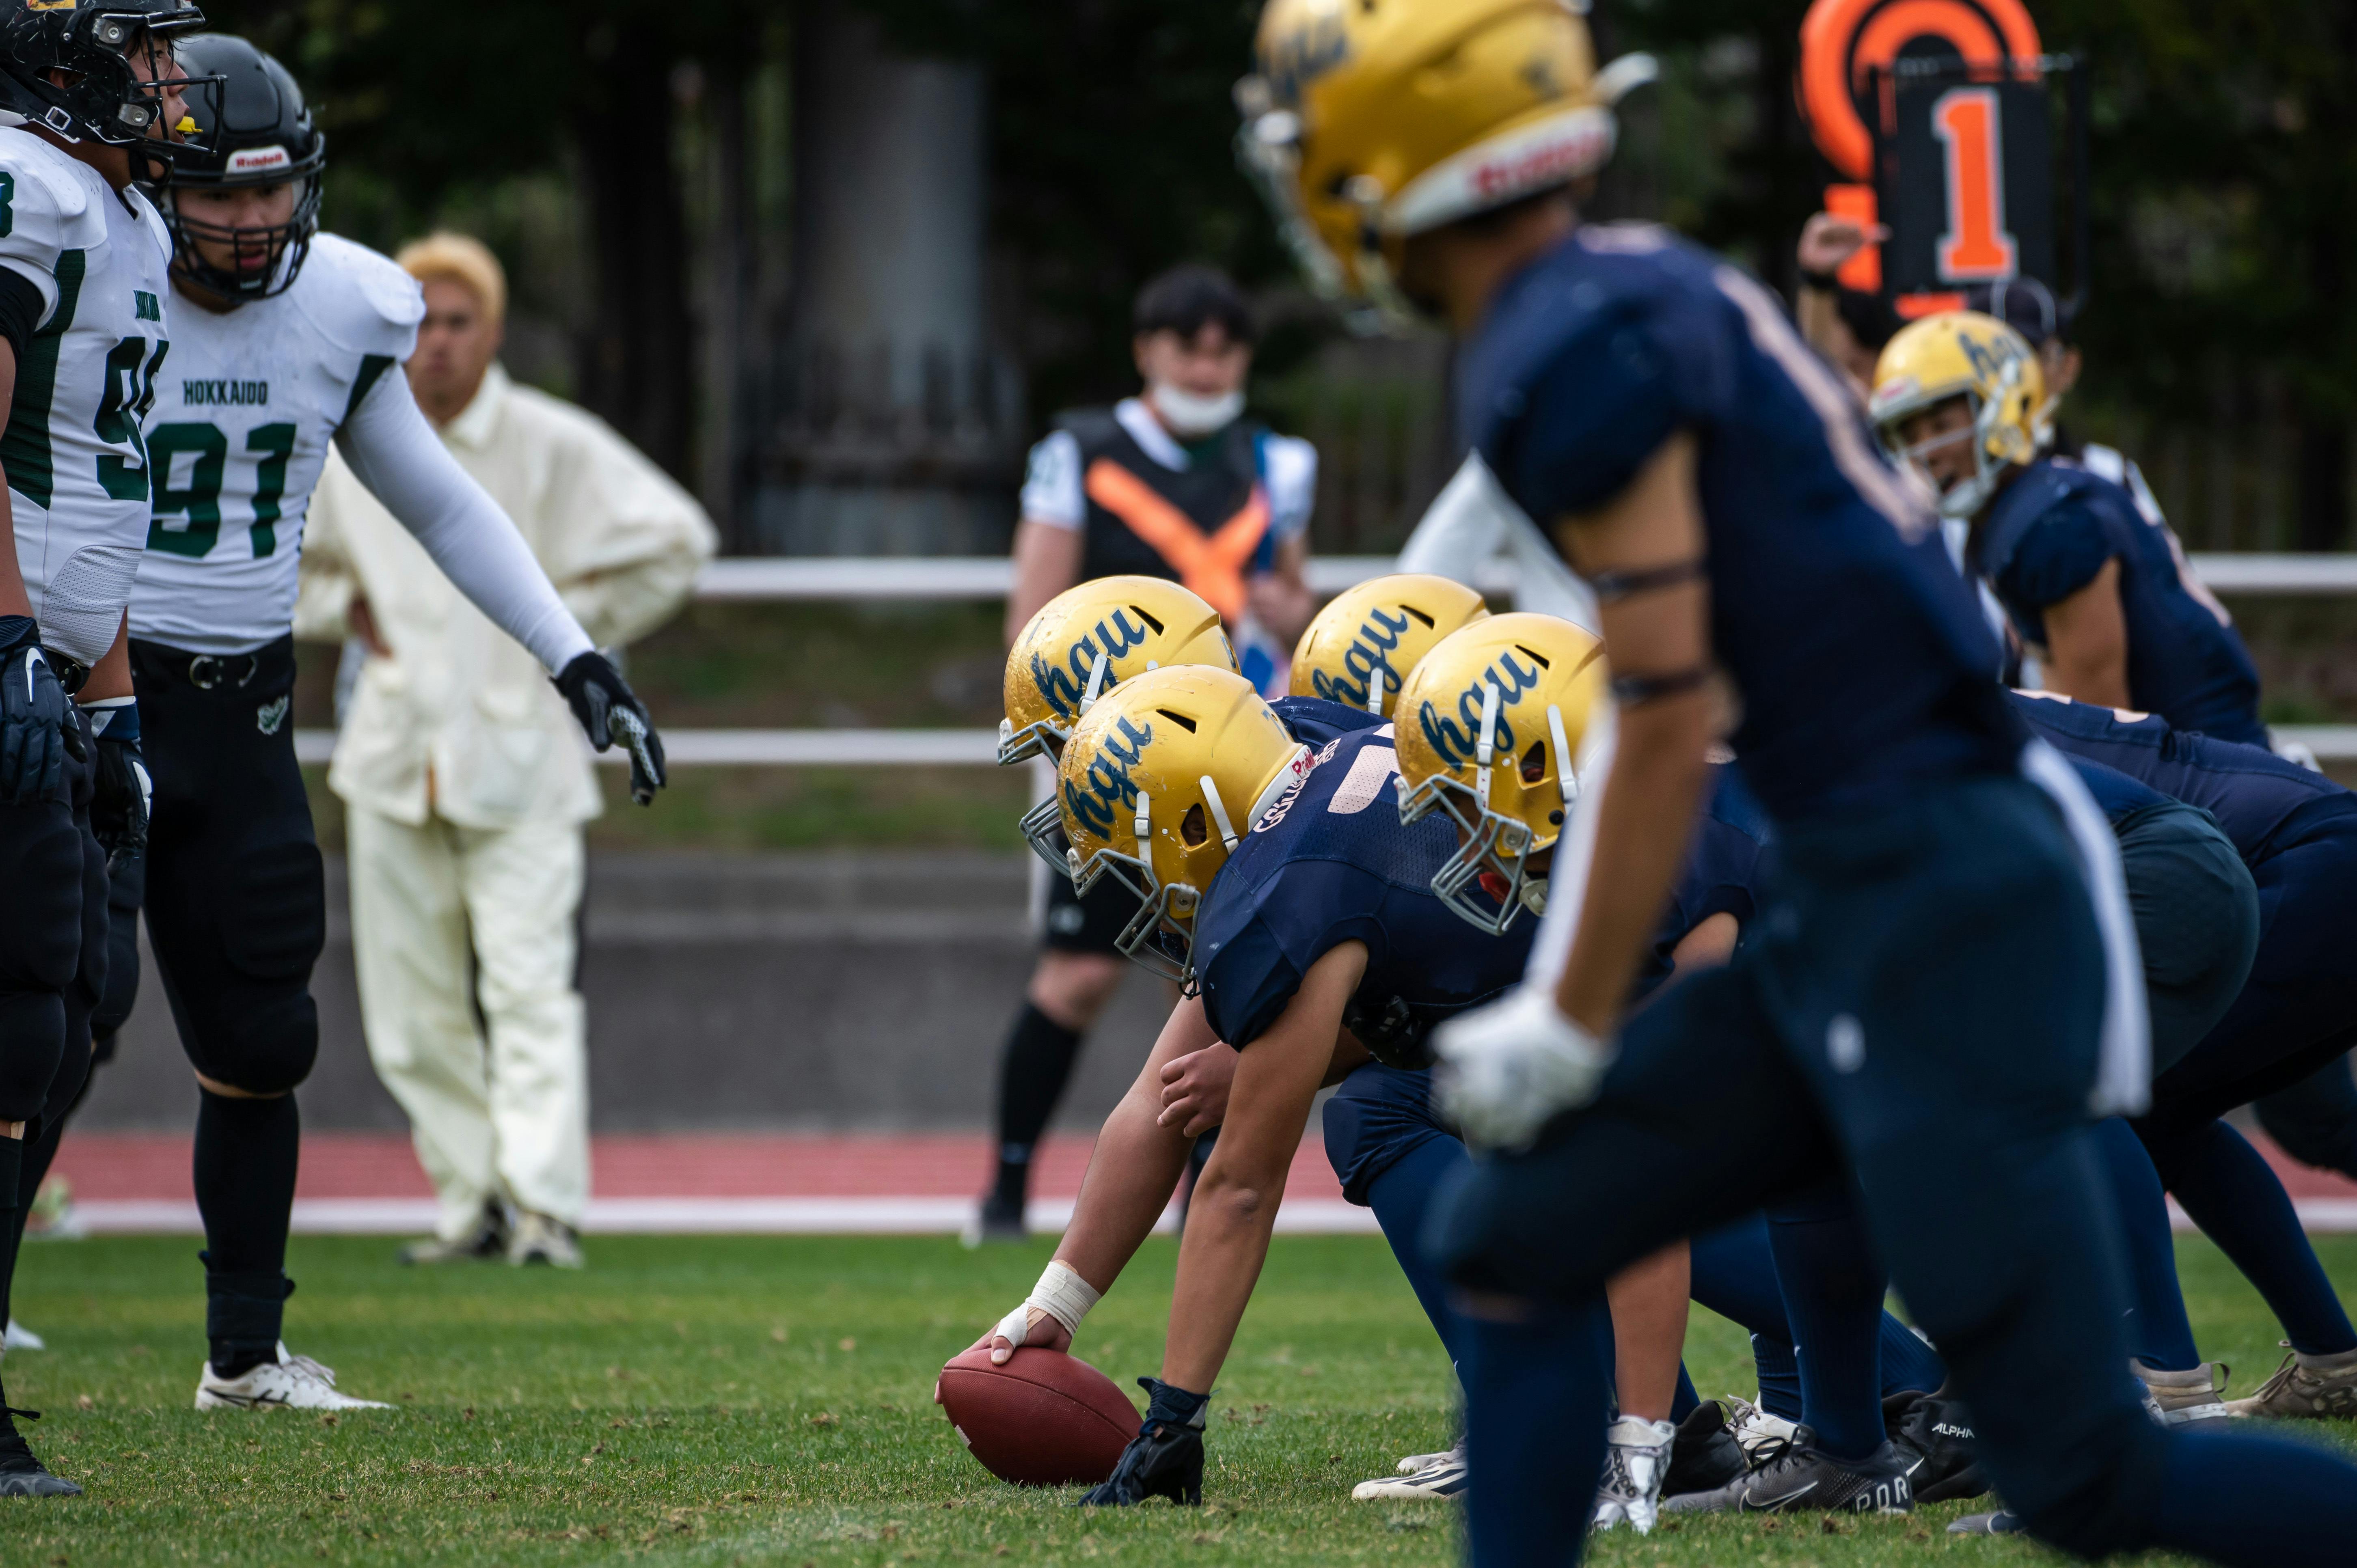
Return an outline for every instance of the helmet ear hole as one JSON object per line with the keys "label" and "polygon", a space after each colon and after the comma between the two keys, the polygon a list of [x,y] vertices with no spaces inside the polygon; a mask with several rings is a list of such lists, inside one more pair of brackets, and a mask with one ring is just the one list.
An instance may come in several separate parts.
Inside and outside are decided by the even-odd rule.
{"label": "helmet ear hole", "polygon": [[1522,779],[1527,785],[1535,785],[1544,778],[1546,761],[1544,745],[1534,741],[1523,756],[1519,765]]}
{"label": "helmet ear hole", "polygon": [[1189,810],[1180,825],[1180,835],[1183,843],[1189,848],[1198,847],[1207,842],[1210,835],[1204,807],[1199,802]]}

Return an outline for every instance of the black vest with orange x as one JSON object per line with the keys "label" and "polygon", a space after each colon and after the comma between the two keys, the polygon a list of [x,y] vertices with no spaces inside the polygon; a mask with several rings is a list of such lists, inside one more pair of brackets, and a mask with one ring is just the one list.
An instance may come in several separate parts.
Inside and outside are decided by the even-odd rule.
{"label": "black vest with orange x", "polygon": [[1244,581],[1250,573],[1266,568],[1270,511],[1257,461],[1262,427],[1238,420],[1221,434],[1211,454],[1175,472],[1147,455],[1109,410],[1096,408],[1060,415],[1056,424],[1076,438],[1086,502],[1082,580],[1128,573],[1179,581],[1233,623],[1244,609]]}

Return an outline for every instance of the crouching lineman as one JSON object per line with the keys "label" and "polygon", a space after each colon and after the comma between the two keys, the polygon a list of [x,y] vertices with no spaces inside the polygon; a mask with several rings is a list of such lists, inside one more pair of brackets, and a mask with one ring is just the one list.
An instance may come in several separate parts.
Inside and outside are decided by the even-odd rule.
{"label": "crouching lineman", "polygon": [[[1467,1381],[1470,1552],[1482,1567],[1575,1561],[1604,1433],[1566,1414],[1601,1403],[1599,1370],[1574,1350],[1580,1319],[1617,1270],[1770,1194],[1846,1176],[1860,1190],[1872,1240],[1973,1409],[1989,1477],[2041,1538],[2090,1556],[2154,1545],[2253,1565],[2337,1563],[2357,1528],[2357,1466],[2296,1444],[2154,1426],[2126,1369],[2111,1222],[2088,1148],[2088,1113],[2142,1104],[2147,1045],[2134,945],[2107,825],[2065,763],[2028,738],[1992,680],[1997,652],[1927,510],[1878,453],[1835,373],[1798,338],[1772,295],[1728,263],[1653,230],[1579,229],[1573,184],[1611,145],[1584,21],[1568,10],[1500,0],[1414,0],[1340,13],[1276,0],[1260,36],[1266,111],[1248,129],[1301,244],[1324,247],[1322,276],[1381,297],[1421,301],[1466,338],[1458,382],[1470,442],[1520,507],[1549,530],[1598,594],[1619,722],[1612,761],[1581,800],[1525,988],[1437,1032],[1450,1112],[1491,1153],[1437,1219],[1445,1270],[1473,1304]],[[1727,687],[1739,695],[1738,767],[1777,829],[1777,880],[1753,943],[1620,1025],[1630,983],[1692,832],[1713,722]]]}
{"label": "crouching lineman", "polygon": [[417,285],[384,257],[316,229],[324,141],[292,77],[245,40],[216,34],[183,46],[187,67],[222,79],[217,94],[197,107],[205,146],[164,191],[177,330],[172,375],[145,392],[157,400],[145,435],[156,475],[131,620],[130,666],[155,776],[155,827],[146,852],[145,911],[157,969],[200,1088],[193,1181],[206,1231],[207,1357],[195,1395],[198,1409],[373,1406],[337,1391],[330,1371],[282,1345],[285,1249],[300,1141],[295,1088],[314,1064],[318,1023],[307,980],[326,937],[322,866],[287,718],[295,673],[291,633],[306,507],[332,443],[463,593],[553,672],[594,745],[632,744],[633,789],[647,798],[662,783],[661,749],[639,702],[559,598],[514,527],[449,456],[418,410],[398,365],[411,353],[423,310]]}
{"label": "crouching lineman", "polygon": [[[1115,690],[1072,735],[1062,770],[1067,824],[1084,876],[1114,875],[1141,908],[1132,945],[1178,967],[1201,953],[1200,994],[1180,1004],[1145,1071],[1103,1132],[1072,1225],[1039,1287],[985,1343],[1065,1346],[1081,1316],[1113,1282],[1167,1202],[1194,1131],[1225,1121],[1190,1212],[1162,1380],[1145,1380],[1156,1405],[1119,1472],[1089,1500],[1131,1504],[1157,1495],[1198,1501],[1202,1457],[1199,1417],[1256,1277],[1302,1122],[1318,1083],[1367,1062],[1369,1049],[1412,1067],[1431,1020],[1494,993],[1519,972],[1526,942],[1496,934],[1520,907],[1521,890],[1502,907],[1460,878],[1451,888],[1482,908],[1483,930],[1468,929],[1432,885],[1454,861],[1455,839],[1437,820],[1410,828],[1400,823],[1390,726],[1362,731],[1325,746],[1305,784],[1243,819],[1227,801],[1254,794],[1283,749],[1276,715],[1218,671],[1162,670]],[[1424,1126],[1329,1130],[1344,1176],[1383,1184],[1377,1212],[1446,1344],[1455,1344],[1448,1314],[1409,1231],[1436,1176]],[[1631,1419],[1631,1462],[1641,1470],[1606,1507],[1645,1525],[1667,1455],[1684,1290],[1682,1255],[1671,1275],[1678,1312],[1636,1314],[1653,1332],[1621,1345],[1623,1407],[1653,1411]],[[1517,693],[1518,722],[1569,707],[1572,734],[1600,681],[1590,638],[1550,618],[1518,616],[1480,622],[1441,646],[1480,641],[1466,657],[1485,667],[1501,648],[1535,641],[1555,652],[1544,686]],[[1395,1489],[1424,1496],[1453,1496],[1464,1484],[1462,1459],[1443,1454]],[[1563,768],[1549,761],[1517,797],[1560,816]],[[1760,1249],[1748,1299],[1774,1308],[1773,1273]],[[1399,1109],[1362,1088],[1352,1107],[1397,1123]],[[1499,765],[1519,777],[1520,750]],[[1781,1320],[1753,1325],[1778,1335]]]}
{"label": "crouching lineman", "polygon": [[[171,56],[171,35],[203,23],[199,10],[174,0],[124,0],[101,9],[0,0],[0,104],[22,118],[0,130],[0,455],[8,487],[0,505],[0,1319],[4,1319],[26,1216],[59,1124],[91,1062],[90,1017],[105,986],[106,849],[135,854],[146,822],[124,620],[146,525],[149,475],[139,424],[168,347],[164,310],[170,243],[154,207],[135,185],[187,151],[186,75]],[[81,1488],[48,1472],[25,1443],[0,1392],[0,1496],[74,1496]]]}

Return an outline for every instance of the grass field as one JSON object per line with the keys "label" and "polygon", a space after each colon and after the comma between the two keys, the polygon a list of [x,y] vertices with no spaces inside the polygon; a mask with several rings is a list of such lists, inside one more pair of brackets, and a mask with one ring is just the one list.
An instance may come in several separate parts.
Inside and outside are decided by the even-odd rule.
{"label": "grass field", "polygon": [[[49,1337],[50,1350],[8,1357],[8,1401],[48,1412],[30,1432],[52,1466],[90,1488],[81,1500],[0,1503],[0,1563],[17,1568],[179,1563],[1450,1563],[1457,1526],[1447,1506],[1351,1504],[1347,1486],[1449,1435],[1451,1396],[1444,1361],[1387,1251],[1374,1238],[1280,1238],[1216,1399],[1205,1509],[1079,1513],[1063,1495],[1001,1487],[967,1458],[931,1400],[932,1372],[1034,1280],[1048,1245],[969,1253],[938,1240],[596,1239],[587,1273],[399,1270],[383,1240],[296,1239],[288,1333],[296,1348],[339,1368],[344,1386],[400,1408],[346,1415],[197,1413],[188,1407],[203,1345],[196,1241],[175,1237],[31,1245],[18,1276],[16,1315]],[[1591,1553],[1602,1564],[1991,1564],[2058,1560],[2016,1541],[1945,1538],[1952,1506],[1824,1530],[1817,1520],[1697,1520],[1642,1541],[1616,1534]],[[1081,1353],[1124,1381],[1156,1367],[1176,1249],[1157,1240],[1087,1324]],[[2233,1362],[2238,1392],[2273,1369],[2275,1329],[2250,1292],[2204,1242],[2183,1249],[2187,1290],[2207,1351]],[[1688,1360],[1706,1393],[1750,1390],[1744,1341],[1733,1326],[1698,1315]],[[2357,1239],[2321,1243],[2336,1279],[2357,1287]]]}

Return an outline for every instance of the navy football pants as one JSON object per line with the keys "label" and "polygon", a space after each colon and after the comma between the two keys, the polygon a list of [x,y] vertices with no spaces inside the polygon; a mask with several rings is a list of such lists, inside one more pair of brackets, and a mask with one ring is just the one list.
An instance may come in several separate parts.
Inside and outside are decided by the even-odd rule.
{"label": "navy football pants", "polygon": [[[1594,1104],[1560,1119],[1531,1153],[1489,1157],[1434,1219],[1446,1272],[1487,1311],[1469,1334],[1467,1428],[1477,1486],[1467,1512],[1472,1557],[1480,1568],[1577,1561],[1602,1450],[1593,1372],[1559,1348],[1612,1272],[1673,1240],[1847,1171],[1891,1278],[1947,1359],[1953,1390],[1973,1410],[1986,1470],[2040,1539],[2085,1555],[2184,1543],[2234,1563],[2323,1564],[2315,1526],[2357,1540],[2357,1467],[2294,1444],[2257,1437],[2220,1441],[2264,1444],[2271,1485],[2300,1498],[2297,1540],[2273,1522],[2274,1503],[2205,1477],[2248,1474],[2246,1467],[2172,1465],[2173,1437],[2147,1420],[2126,1365],[2116,1224],[2093,1154],[2086,1112],[2102,1012],[2103,956],[2084,888],[2054,809],[2027,782],[1993,778],[1925,789],[1903,805],[1784,832],[1781,883],[1748,947],[1727,970],[1694,977],[1632,1020]],[[2191,1522],[2212,1515],[2236,1521],[2232,1543]]]}

